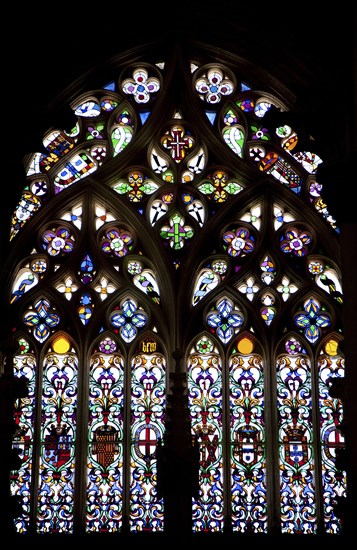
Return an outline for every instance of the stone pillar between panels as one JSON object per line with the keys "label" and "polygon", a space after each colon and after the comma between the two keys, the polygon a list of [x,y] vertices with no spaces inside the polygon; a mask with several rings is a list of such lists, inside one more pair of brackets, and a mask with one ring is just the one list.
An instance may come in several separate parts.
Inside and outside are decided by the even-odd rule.
{"label": "stone pillar between panels", "polygon": [[164,440],[158,450],[158,492],[164,499],[164,531],[170,538],[174,536],[176,540],[188,539],[192,532],[192,499],[197,489],[195,482],[196,476],[198,477],[198,460],[195,460],[195,448],[192,440],[187,403],[187,392],[186,375],[181,371],[180,364],[184,355],[177,351],[172,354],[175,362],[175,371],[169,375],[169,391],[167,399],[167,414]]}
{"label": "stone pillar between panels", "polygon": [[341,499],[336,514],[341,514],[342,524],[342,532],[347,538],[355,536],[356,527],[357,499],[357,405],[357,223],[353,221],[343,222],[341,233],[341,261],[343,277],[343,291],[344,299],[343,312],[344,334],[345,370],[345,382],[340,397],[343,401],[344,417],[342,428],[342,432],[346,440],[346,449],[342,461],[347,473],[347,495],[345,499]]}

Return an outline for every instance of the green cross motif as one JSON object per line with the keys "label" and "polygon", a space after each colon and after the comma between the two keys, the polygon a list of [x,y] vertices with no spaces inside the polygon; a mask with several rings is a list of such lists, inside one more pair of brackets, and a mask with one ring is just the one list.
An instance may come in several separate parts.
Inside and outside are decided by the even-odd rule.
{"label": "green cross motif", "polygon": [[184,240],[192,238],[194,234],[194,230],[189,225],[184,225],[184,219],[178,213],[174,213],[171,217],[169,221],[170,225],[162,227],[160,233],[161,237],[165,239],[169,239],[170,246],[176,250],[181,249],[184,245]]}

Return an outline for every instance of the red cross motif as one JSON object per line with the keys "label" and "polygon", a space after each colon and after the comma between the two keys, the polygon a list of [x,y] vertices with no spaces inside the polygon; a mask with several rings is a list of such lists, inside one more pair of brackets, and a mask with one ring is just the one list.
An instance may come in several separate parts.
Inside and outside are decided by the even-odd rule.
{"label": "red cross motif", "polygon": [[147,461],[153,459],[156,451],[157,440],[161,435],[158,427],[150,422],[151,411],[145,411],[145,425],[140,425],[136,431],[135,438],[135,445],[136,451],[140,457]]}
{"label": "red cross motif", "polygon": [[151,424],[147,424],[144,429],[142,429],[139,435],[138,447],[143,450],[141,453],[144,459],[152,458],[156,450],[157,441],[156,434]]}
{"label": "red cross motif", "polygon": [[175,127],[171,129],[171,135],[165,135],[162,140],[162,144],[166,149],[170,150],[171,156],[176,162],[180,162],[184,158],[187,149],[191,148],[193,144],[193,139],[190,137],[184,134],[184,129],[180,127]]}
{"label": "red cross motif", "polygon": [[327,442],[327,447],[326,452],[328,456],[332,459],[336,457],[336,449],[338,452],[338,449],[343,449],[345,445],[344,439],[341,435],[338,429],[331,429],[328,431]]}

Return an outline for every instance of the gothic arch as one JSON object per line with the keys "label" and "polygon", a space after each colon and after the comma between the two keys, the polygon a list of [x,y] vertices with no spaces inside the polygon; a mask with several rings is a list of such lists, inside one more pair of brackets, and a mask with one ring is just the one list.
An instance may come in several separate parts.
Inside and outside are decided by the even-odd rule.
{"label": "gothic arch", "polygon": [[[48,397],[46,414],[54,429],[46,434],[43,425],[33,426],[33,459],[23,453],[21,467],[10,488],[17,497],[26,484],[26,498],[21,501],[23,512],[13,522],[18,533],[164,533],[173,497],[168,487],[159,490],[161,475],[169,484],[176,472],[167,457],[182,453],[199,479],[193,496],[191,482],[183,489],[192,501],[192,533],[271,534],[337,534],[343,528],[333,506],[346,491],[346,473],[337,466],[334,443],[343,449],[339,425],[344,417],[341,401],[328,395],[329,379],[318,380],[318,369],[329,368],[331,377],[343,377],[342,292],[339,267],[339,227],[325,205],[317,176],[321,160],[313,142],[288,116],[294,98],[278,81],[231,53],[195,43],[165,51],[148,48],[125,53],[108,63],[108,78],[92,74],[90,90],[75,86],[68,92],[72,125],[45,131],[41,151],[28,154],[24,190],[11,218],[10,252],[4,286],[11,323],[7,334],[17,342],[26,338],[35,362],[48,365],[41,349],[51,347],[57,334],[67,334],[80,358],[75,370],[81,395],[75,405],[73,384],[65,399],[53,380],[46,390],[58,401],[55,415]],[[178,449],[174,441],[182,409],[189,419],[188,448]],[[26,403],[18,400],[18,422],[26,426]],[[22,374],[22,350],[15,352],[15,376]],[[41,417],[35,389],[31,395],[32,414]],[[104,386],[98,370],[91,383],[87,373],[103,365]],[[71,435],[73,417],[80,428],[78,442]],[[69,363],[63,353],[52,350],[55,362]],[[117,394],[108,388],[112,363]],[[318,403],[324,402],[324,419],[318,417]],[[171,387],[180,374],[179,393]]]}

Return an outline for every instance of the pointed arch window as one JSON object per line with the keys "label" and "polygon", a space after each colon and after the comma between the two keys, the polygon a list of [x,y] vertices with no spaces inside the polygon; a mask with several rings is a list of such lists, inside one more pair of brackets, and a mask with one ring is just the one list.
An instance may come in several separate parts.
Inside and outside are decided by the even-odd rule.
{"label": "pointed arch window", "polygon": [[[100,82],[95,89],[72,90],[73,127],[50,130],[43,138],[43,149],[28,155],[23,193],[13,211],[9,237],[11,252],[5,289],[11,319],[17,320],[8,328],[19,346],[12,363],[15,376],[26,376],[29,394],[16,403],[14,446],[20,452],[22,465],[11,477],[11,492],[20,498],[21,513],[14,521],[17,533],[81,533],[160,532],[165,530],[165,499],[158,487],[158,452],[166,437],[167,403],[175,367],[172,357],[177,348],[184,357],[181,368],[186,380],[186,403],[192,438],[199,447],[198,492],[192,499],[192,532],[281,533],[297,534],[340,533],[342,523],[333,510],[338,498],[346,493],[346,475],[335,460],[344,443],[339,427],[343,419],[343,403],[329,394],[332,379],[344,377],[342,317],[343,295],[338,255],[339,228],[324,202],[317,172],[322,160],[283,118],[291,106],[270,84],[250,75],[241,60],[222,53],[221,59],[202,45],[198,63],[197,44],[190,55],[166,52],[152,63],[144,51],[131,64],[126,59],[113,61],[109,83]],[[184,73],[173,77],[178,62]]]}

